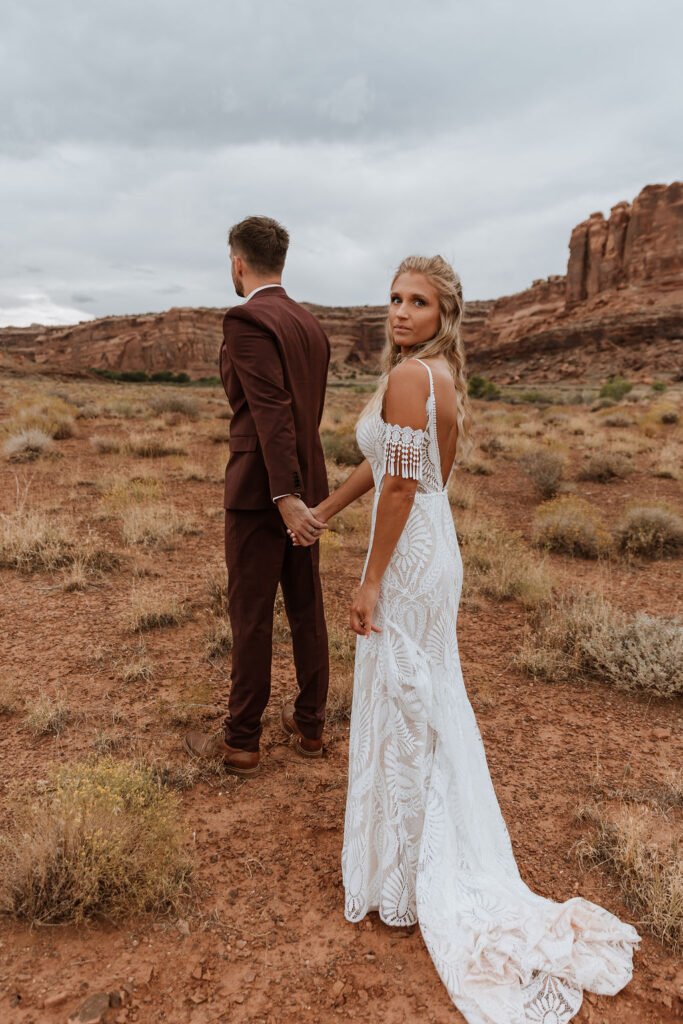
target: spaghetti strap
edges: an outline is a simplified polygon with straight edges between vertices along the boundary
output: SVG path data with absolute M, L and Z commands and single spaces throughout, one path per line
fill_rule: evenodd
M 430 381 L 430 396 L 434 397 L 434 386 L 433 375 L 431 369 L 427 363 L 417 357 L 414 357 L 416 360 L 418 362 L 426 368 L 428 372 Z

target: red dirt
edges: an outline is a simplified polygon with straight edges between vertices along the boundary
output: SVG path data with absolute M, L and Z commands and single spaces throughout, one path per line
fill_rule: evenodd
M 197 785 L 182 795 L 188 841 L 197 859 L 197 896 L 183 921 L 140 919 L 118 924 L 100 921 L 81 926 L 33 927 L 0 921 L 0 1020 L 5 1024 L 62 1024 L 89 993 L 130 987 L 126 1005 L 109 1013 L 112 1021 L 266 1024 L 358 1020 L 387 1023 L 461 1021 L 436 973 L 418 930 L 389 929 L 374 914 L 356 926 L 344 921 L 340 865 L 348 749 L 348 723 L 331 727 L 321 763 L 299 760 L 279 732 L 278 708 L 295 686 L 290 653 L 281 643 L 274 657 L 273 694 L 264 728 L 262 772 L 253 780 Z M 222 569 L 221 489 L 216 473 L 210 482 L 186 482 L 169 468 L 174 462 L 93 455 L 86 438 L 94 433 L 126 434 L 131 424 L 81 420 L 81 437 L 57 443 L 64 459 L 16 468 L 4 463 L 2 513 L 14 509 L 15 479 L 31 479 L 30 503 L 92 526 L 108 547 L 123 550 L 116 522 L 96 520 L 100 496 L 92 481 L 120 468 L 163 475 L 173 504 L 201 521 L 202 535 L 182 537 L 168 553 L 132 557 L 155 575 L 157 584 L 186 597 L 193 613 L 182 626 L 146 634 L 145 643 L 157 671 L 152 684 L 122 684 L 109 660 L 93 665 L 92 647 L 120 649 L 137 641 L 123 624 L 134 579 L 130 565 L 77 593 L 63 593 L 57 576 L 0 570 L 4 670 L 20 679 L 25 699 L 64 688 L 81 717 L 58 738 L 33 739 L 21 714 L 2 718 L 0 777 L 3 794 L 14 783 L 44 778 L 51 765 L 90 755 L 97 728 L 108 728 L 124 742 L 117 755 L 135 750 L 173 764 L 182 761 L 182 730 L 160 716 L 157 701 L 177 702 L 185 689 L 206 684 L 212 704 L 225 706 L 229 668 L 208 663 L 202 651 L 209 610 L 205 581 Z M 582 871 L 571 846 L 586 830 L 574 817 L 599 762 L 605 782 L 619 784 L 628 765 L 630 785 L 639 790 L 655 784 L 682 761 L 681 702 L 634 697 L 599 684 L 587 687 L 535 682 L 510 664 L 524 631 L 525 615 L 519 604 L 478 598 L 462 606 L 458 626 L 463 672 L 485 742 L 492 777 L 523 877 L 536 891 L 560 901 L 580 893 L 637 925 L 636 915 L 625 906 L 615 879 L 600 869 Z M 683 973 L 677 958 L 642 928 L 632 983 L 615 998 L 586 997 L 578 1021 L 665 1024 L 680 1019 Z M 552 555 L 550 565 L 567 584 L 606 582 L 606 596 L 625 609 L 671 615 L 679 569 L 676 562 L 614 563 L 608 572 L 593 563 Z M 497 457 L 494 476 L 472 478 L 482 507 L 506 525 L 527 533 L 537 497 L 516 463 Z M 363 567 L 362 537 L 329 558 L 325 574 L 328 618 L 344 622 L 347 602 Z M 581 485 L 579 490 L 610 514 L 632 494 L 678 498 L 676 481 L 654 480 L 642 470 L 625 482 Z M 207 441 L 201 423 L 186 429 L 192 459 L 215 463 L 218 448 Z M 653 739 L 653 728 L 671 727 L 671 740 Z

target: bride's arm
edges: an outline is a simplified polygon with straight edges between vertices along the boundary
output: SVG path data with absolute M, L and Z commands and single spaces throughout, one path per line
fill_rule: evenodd
M 342 484 L 325 499 L 316 506 L 314 513 L 317 517 L 326 522 L 335 515 L 368 491 L 374 486 L 372 471 L 368 461 L 364 461 L 356 467 Z
M 325 499 L 316 506 L 310 510 L 315 517 L 324 523 L 328 522 L 331 518 L 369 490 L 374 486 L 374 481 L 372 471 L 368 461 L 364 460 L 361 464 L 356 467 L 342 484 Z M 303 546 L 294 531 L 287 530 L 294 546 Z
M 357 591 L 351 606 L 350 619 L 351 628 L 360 635 L 369 636 L 371 631 L 379 631 L 372 621 L 381 581 L 410 514 L 418 484 L 419 470 L 410 466 L 410 457 L 402 461 L 403 447 L 400 442 L 398 452 L 387 451 L 388 463 L 377 508 L 374 536 L 363 583 Z M 392 371 L 389 377 L 386 395 L 386 421 L 399 428 L 408 428 L 408 435 L 424 430 L 427 422 L 426 401 L 428 394 L 428 383 L 424 368 L 410 359 Z M 417 439 L 411 450 L 417 453 Z

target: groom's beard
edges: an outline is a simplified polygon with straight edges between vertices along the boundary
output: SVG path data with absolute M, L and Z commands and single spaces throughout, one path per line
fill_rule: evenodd
M 240 297 L 244 297 L 245 294 L 242 280 L 237 276 L 233 268 L 231 271 L 232 279 L 236 294 Z

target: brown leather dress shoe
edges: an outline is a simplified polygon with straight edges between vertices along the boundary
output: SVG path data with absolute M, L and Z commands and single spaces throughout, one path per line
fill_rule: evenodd
M 289 736 L 294 737 L 293 747 L 297 753 L 306 758 L 318 758 L 322 757 L 323 751 L 323 742 L 322 738 L 314 740 L 304 737 L 297 726 L 294 717 L 294 704 L 285 704 L 282 709 L 281 716 L 281 722 L 284 732 Z
M 184 737 L 184 745 L 187 752 L 195 758 L 210 760 L 222 759 L 226 772 L 240 776 L 249 776 L 257 774 L 260 756 L 258 751 L 254 752 L 246 751 L 228 746 L 225 742 L 222 733 L 214 734 L 203 733 L 198 731 L 191 731 Z

